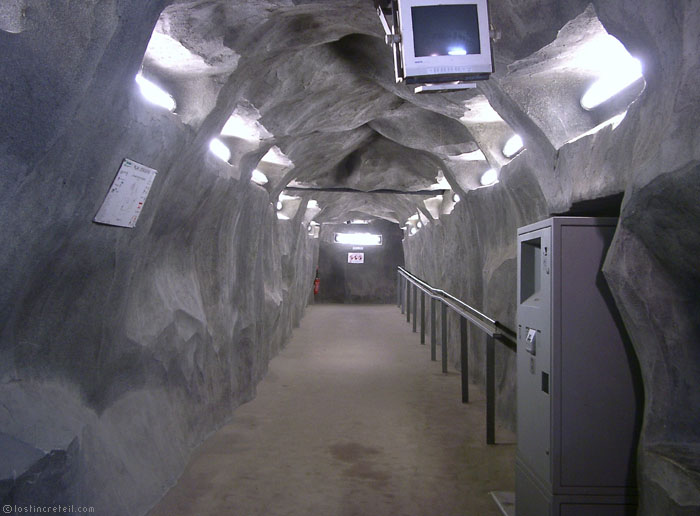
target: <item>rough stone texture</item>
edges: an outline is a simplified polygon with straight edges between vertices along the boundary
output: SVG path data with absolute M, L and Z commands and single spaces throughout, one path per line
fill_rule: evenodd
M 428 226 L 404 242 L 408 269 L 513 327 L 515 313 L 515 233 L 519 226 L 582 206 L 596 214 L 592 200 L 623 194 L 621 222 L 604 270 L 637 352 L 645 385 L 645 420 L 640 449 L 641 514 L 686 514 L 698 511 L 698 426 L 692 416 L 700 405 L 698 339 L 698 163 L 700 159 L 700 11 L 692 0 L 670 2 L 603 0 L 507 0 L 491 3 L 491 21 L 500 37 L 494 44 L 497 74 L 473 91 L 420 96 L 393 80 L 391 56 L 370 0 L 91 1 L 8 0 L 0 5 L 0 221 L 4 247 L 0 259 L 0 444 L 13 464 L 11 482 L 0 482 L 2 497 L 38 496 L 36 478 L 52 479 L 45 496 L 112 507 L 113 513 L 142 513 L 178 475 L 190 449 L 254 393 L 254 384 L 299 317 L 309 288 L 317 244 L 306 236 L 306 223 L 377 217 L 402 225 L 419 211 Z M 594 76 L 571 61 L 593 36 L 606 31 L 644 62 L 644 80 L 598 112 L 582 112 L 577 101 Z M 122 159 L 126 156 L 160 170 L 137 229 L 125 230 L 90 223 Z M 205 151 L 234 111 L 263 126 L 257 138 L 226 136 L 232 155 L 230 167 Z M 295 186 L 395 190 L 401 193 L 306 192 L 288 221 L 277 221 L 271 204 L 291 182 Z M 514 363 L 512 353 L 498 348 L 499 418 L 507 428 L 514 423 Z M 179 104 L 174 115 L 143 104 L 132 80 L 141 65 L 144 74 L 168 89 Z M 409 193 L 436 185 L 463 197 L 451 213 L 436 211 L 435 202 Z M 510 160 L 498 153 L 512 132 L 522 135 L 527 150 Z M 475 381 L 482 381 L 483 348 L 474 332 L 471 362 Z M 276 145 L 293 163 L 261 163 L 261 158 Z M 500 183 L 479 189 L 479 176 L 490 167 L 498 169 Z M 269 176 L 262 189 L 248 182 L 256 166 Z M 600 122 L 628 110 L 619 127 Z M 456 342 L 451 343 L 450 360 L 456 366 Z
M 575 203 L 625 192 L 620 226 L 605 265 L 606 275 L 638 355 L 644 381 L 646 404 L 638 473 L 641 496 L 640 514 L 695 514 L 700 508 L 697 457 L 698 430 L 696 409 L 700 404 L 697 385 L 700 362 L 696 344 L 700 331 L 697 278 L 698 215 L 697 210 L 697 125 L 690 121 L 699 111 L 696 94 L 685 94 L 697 86 L 698 50 L 697 28 L 689 25 L 699 15 L 688 3 L 662 7 L 645 3 L 627 7 L 615 2 L 595 2 L 603 26 L 644 60 L 647 87 L 618 128 L 609 127 L 570 141 L 544 136 L 554 128 L 539 117 L 555 113 L 537 108 L 537 97 L 522 103 L 503 93 L 502 86 L 512 80 L 507 73 L 482 88 L 499 114 L 524 135 L 527 150 L 500 170 L 500 183 L 489 189 L 471 191 L 450 215 L 405 241 L 407 266 L 435 284 L 457 294 L 512 327 L 514 322 L 515 276 L 515 228 L 555 214 L 567 212 Z M 508 370 L 513 358 L 500 357 L 498 377 L 499 415 L 513 425 L 513 379 Z M 483 366 L 482 351 L 472 349 L 472 374 L 477 376 Z M 449 353 L 456 367 L 457 349 L 455 326 Z M 459 231 L 468 236 L 472 249 L 460 247 Z M 565 117 L 568 107 L 557 111 L 556 116 Z
M 265 190 L 240 177 L 239 164 L 227 165 L 206 152 L 206 135 L 197 134 L 175 117 L 143 102 L 132 81 L 163 3 L 94 2 L 86 5 L 30 2 L 25 31 L 17 34 L 0 33 L 2 79 L 0 99 L 5 118 L 0 126 L 0 192 L 3 251 L 0 257 L 0 444 L 0 497 L 3 503 L 45 505 L 70 504 L 93 505 L 100 514 L 143 514 L 178 477 L 192 448 L 230 418 L 236 406 L 254 396 L 255 385 L 302 315 L 317 255 L 317 240 L 309 238 L 300 218 L 279 222 Z M 91 222 L 125 156 L 160 171 L 135 230 L 98 225 Z
M 516 280 L 516 228 L 543 217 L 546 209 L 546 203 L 538 186 L 535 174 L 529 169 L 528 156 L 523 154 L 501 171 L 501 181 L 497 187 L 472 190 L 456 205 L 451 213 L 430 224 L 404 241 L 407 268 L 432 285 L 445 290 L 511 328 L 515 328 L 516 304 L 515 288 Z M 515 431 L 515 354 L 503 346 L 497 345 L 497 413 L 501 426 Z M 485 337 L 481 331 L 470 326 L 470 376 L 473 382 L 483 385 L 485 366 Z M 449 318 L 448 336 L 449 340 L 448 357 L 452 369 L 459 369 L 459 322 L 457 316 Z

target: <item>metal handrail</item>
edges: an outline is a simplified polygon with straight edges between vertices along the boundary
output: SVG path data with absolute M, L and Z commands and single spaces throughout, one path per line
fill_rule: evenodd
M 504 342 L 507 346 L 515 351 L 517 347 L 516 333 L 496 320 L 491 318 L 444 290 L 435 288 L 411 273 L 399 265 L 398 269 L 399 273 L 425 293 L 434 299 L 439 299 L 449 305 L 456 312 L 478 326 L 485 332 L 495 338 Z M 461 306 L 455 306 L 456 303 Z
M 406 313 L 408 323 L 411 319 L 411 307 L 413 311 L 413 332 L 417 332 L 417 290 L 422 292 L 420 300 L 421 311 L 420 316 L 421 345 L 425 343 L 425 294 L 430 300 L 431 352 L 431 360 L 436 361 L 436 309 L 434 301 L 441 304 L 442 342 L 441 347 L 442 371 L 447 373 L 447 306 L 460 316 L 460 356 L 462 383 L 462 402 L 469 403 L 468 376 L 468 338 L 467 323 L 473 324 L 486 334 L 486 380 L 487 408 L 486 440 L 488 444 L 495 444 L 495 357 L 494 342 L 497 340 L 513 351 L 517 351 L 517 341 L 515 332 L 449 293 L 443 290 L 435 288 L 402 267 L 398 267 L 397 282 L 397 301 L 402 313 Z M 413 298 L 411 303 L 411 285 L 413 285 Z

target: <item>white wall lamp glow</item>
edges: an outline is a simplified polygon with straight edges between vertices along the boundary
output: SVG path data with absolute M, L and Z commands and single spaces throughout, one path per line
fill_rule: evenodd
M 453 193 L 452 199 L 454 203 L 456 203 L 460 202 L 461 198 L 460 198 L 459 194 L 455 193 Z
M 382 244 L 382 235 L 366 233 L 334 233 L 334 243 L 363 246 L 374 246 Z
M 171 112 L 175 110 L 176 106 L 176 102 L 172 96 L 154 83 L 145 78 L 140 73 L 136 75 L 135 80 L 139 87 L 141 93 L 145 99 L 154 104 L 164 108 Z
M 215 138 L 210 141 L 209 146 L 209 150 L 216 156 L 222 160 L 226 162 L 231 158 L 231 153 L 229 148 L 218 138 Z
M 620 42 L 611 36 L 599 40 L 592 45 L 587 57 L 588 61 L 595 61 L 595 66 L 598 70 L 599 78 L 585 93 L 581 99 L 581 106 L 588 111 L 598 106 L 638 80 L 643 77 L 641 62 L 631 56 Z
M 498 172 L 494 169 L 489 169 L 480 177 L 480 182 L 482 186 L 490 186 L 498 182 Z
M 268 179 L 266 175 L 258 170 L 256 169 L 252 171 L 251 180 L 257 184 L 262 185 L 264 185 L 268 183 Z
M 502 151 L 506 158 L 512 158 L 516 155 L 523 150 L 524 146 L 522 139 L 519 135 L 516 134 L 509 139 L 505 144 Z
M 414 235 L 418 232 L 418 228 L 414 226 L 412 228 L 411 226 L 410 232 L 409 230 L 410 235 Z
M 280 200 L 278 200 L 276 204 L 276 210 L 279 211 L 283 209 L 283 202 Z

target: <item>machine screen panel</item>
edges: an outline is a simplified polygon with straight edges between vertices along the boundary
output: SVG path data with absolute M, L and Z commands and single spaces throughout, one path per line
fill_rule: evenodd
M 481 51 L 477 4 L 464 4 L 462 5 L 442 5 L 411 7 L 415 57 L 481 54 Z

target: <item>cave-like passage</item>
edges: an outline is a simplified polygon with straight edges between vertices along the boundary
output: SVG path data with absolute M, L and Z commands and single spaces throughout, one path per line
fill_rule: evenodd
M 403 319 L 396 305 L 319 305 L 312 305 L 285 349 L 272 361 L 254 400 L 238 408 L 231 422 L 219 430 L 194 451 L 179 482 L 149 514 L 156 515 L 330 515 L 405 515 L 462 514 L 486 516 L 500 514 L 488 492 L 514 489 L 514 445 L 487 446 L 483 441 L 485 400 L 479 393 L 469 406 L 461 403 L 459 373 L 442 374 L 439 363 L 430 361 L 429 351 Z

